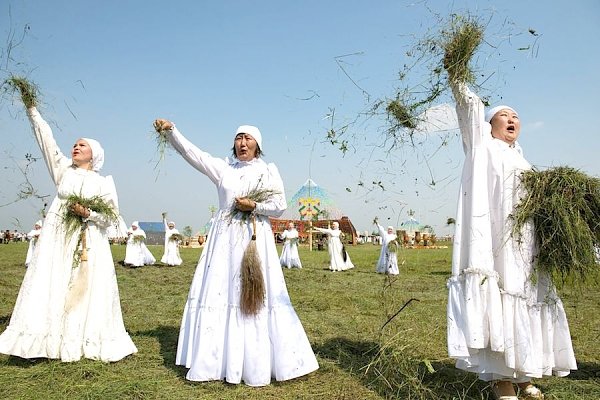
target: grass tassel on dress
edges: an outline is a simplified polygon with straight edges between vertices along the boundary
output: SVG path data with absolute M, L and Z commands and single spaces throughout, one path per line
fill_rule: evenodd
M 248 316 L 256 315 L 264 305 L 265 301 L 265 285 L 262 272 L 261 262 L 256 245 L 256 224 L 255 217 L 252 215 L 252 228 L 253 228 L 251 240 L 244 253 L 241 266 L 241 287 L 240 306 L 242 314 Z
M 65 311 L 68 313 L 72 311 L 82 300 L 87 290 L 88 282 L 88 255 L 87 251 L 86 226 L 84 225 L 81 232 L 81 237 L 80 241 L 82 250 L 79 259 L 79 267 L 74 272 L 74 276 L 72 279 L 69 289 L 65 305 Z

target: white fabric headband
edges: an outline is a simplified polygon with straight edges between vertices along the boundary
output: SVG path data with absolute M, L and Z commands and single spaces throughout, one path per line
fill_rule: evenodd
M 90 147 L 92 151 L 92 170 L 98 172 L 102 167 L 104 163 L 104 150 L 98 141 L 88 138 L 80 138 L 87 142 Z
M 490 123 L 492 118 L 493 118 L 496 113 L 504 109 L 506 109 L 510 110 L 516 114 L 518 114 L 512 107 L 505 105 L 500 105 L 492 108 L 488 110 L 485 114 L 485 118 L 486 122 Z
M 236 132 L 236 136 L 241 133 L 249 134 L 250 135 L 254 138 L 257 143 L 258 147 L 262 150 L 263 150 L 262 143 L 262 136 L 260 131 L 257 127 L 249 125 L 241 125 L 243 126 L 239 126 Z

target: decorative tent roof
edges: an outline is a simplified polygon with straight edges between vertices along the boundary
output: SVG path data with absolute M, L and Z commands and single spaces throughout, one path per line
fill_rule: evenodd
M 341 210 L 337 208 L 325 189 L 317 185 L 313 180 L 309 178 L 292 197 L 288 202 L 287 209 L 282 216 L 282 219 L 316 220 L 329 219 L 340 219 L 343 215 Z
M 422 227 L 422 226 L 419 221 L 414 218 L 414 217 L 410 216 L 408 220 L 405 221 L 400 224 L 400 229 L 404 230 L 409 234 L 416 232 L 421 231 Z

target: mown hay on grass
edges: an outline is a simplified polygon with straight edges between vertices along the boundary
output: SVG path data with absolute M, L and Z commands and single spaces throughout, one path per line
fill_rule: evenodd
M 4 84 L 7 88 L 6 90 L 13 92 L 18 91 L 24 104 L 27 108 L 36 107 L 38 103 L 39 91 L 38 87 L 36 85 L 25 78 L 17 76 L 12 76 L 5 80 Z
M 528 221 L 533 223 L 537 248 L 536 268 L 549 274 L 554 284 L 559 287 L 568 282 L 574 284 L 582 283 L 591 278 L 597 278 L 600 267 L 596 252 L 600 246 L 600 179 L 589 176 L 573 168 L 567 167 L 556 167 L 541 171 L 534 170 L 523 172 L 521 179 L 521 188 L 525 194 L 511 216 L 513 221 L 513 234 L 517 239 L 521 238 L 522 229 Z

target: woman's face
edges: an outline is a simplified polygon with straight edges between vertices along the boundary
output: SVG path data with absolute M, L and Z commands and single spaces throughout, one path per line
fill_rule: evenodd
M 79 138 L 73 146 L 71 154 L 73 164 L 80 168 L 91 169 L 92 163 L 91 163 L 93 155 L 92 154 L 92 150 L 87 141 Z
M 491 120 L 490 123 L 492 127 L 492 136 L 509 144 L 513 144 L 517 139 L 520 133 L 520 121 L 517 113 L 509 109 L 502 109 L 495 114 Z
M 135 230 L 133 231 L 137 230 L 138 227 L 134 225 L 132 225 L 132 230 Z
M 175 227 L 176 226 L 172 223 L 168 224 L 168 226 L 169 229 L 174 229 Z
M 288 229 L 294 229 L 295 225 L 294 227 L 294 223 L 289 223 L 288 225 Z
M 339 223 L 335 222 L 332 224 L 332 228 L 335 230 L 339 229 Z
M 235 136 L 234 142 L 234 147 L 236 156 L 238 160 L 243 161 L 250 161 L 256 157 L 258 146 L 256 140 L 249 134 L 244 133 L 240 133 Z

